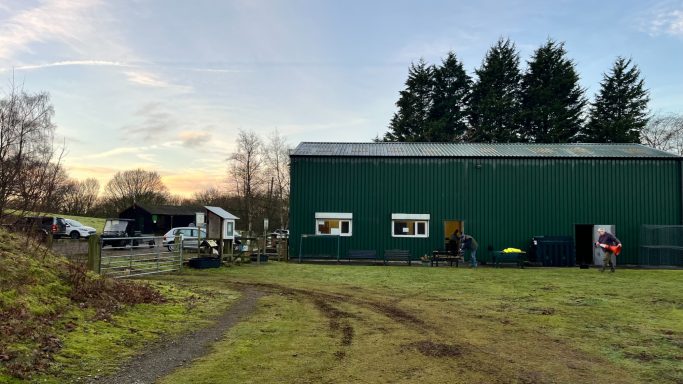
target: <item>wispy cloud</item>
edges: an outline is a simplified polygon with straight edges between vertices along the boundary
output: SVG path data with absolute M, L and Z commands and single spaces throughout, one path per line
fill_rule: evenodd
M 125 73 L 129 81 L 135 84 L 146 86 L 155 87 L 167 87 L 171 85 L 169 83 L 150 73 L 146 73 L 137 71 L 129 71 Z
M 107 151 L 85 156 L 85 158 L 92 159 L 99 159 L 106 158 L 114 156 L 130 154 L 145 153 L 143 152 L 151 148 L 146 146 L 142 146 L 140 147 L 121 147 L 112 149 Z
M 122 129 L 126 136 L 129 136 L 129 141 L 157 139 L 174 130 L 180 126 L 180 122 L 175 114 L 171 112 L 165 104 L 158 102 L 151 102 L 143 105 L 133 114 L 139 121 L 127 124 Z
M 644 28 L 650 35 L 655 36 L 663 35 L 663 34 L 680 37 L 683 37 L 683 3 L 674 4 L 669 2 L 665 3 L 661 3 L 652 10 L 648 18 L 643 24 Z
M 204 131 L 184 131 L 179 133 L 179 137 L 181 141 L 183 146 L 188 147 L 195 147 L 204 143 L 211 138 L 211 133 Z
M 144 60 L 118 34 L 114 33 L 121 22 L 110 14 L 109 4 L 100 0 L 46 0 L 36 5 L 10 14 L 9 18 L 0 21 L 0 73 L 12 70 L 33 70 L 57 67 L 76 66 L 92 66 L 134 69 L 122 72 L 128 81 L 139 86 L 169 89 L 184 92 L 191 90 L 189 86 L 175 84 L 162 76 L 163 66 L 158 66 Z M 36 57 L 45 53 L 46 47 L 52 47 L 58 50 L 60 56 L 74 57 L 73 59 L 52 61 L 35 63 Z M 118 60 L 125 57 L 125 62 Z
M 69 60 L 65 61 L 60 61 L 40 64 L 22 65 L 11 68 L 15 70 L 29 70 L 49 68 L 53 67 L 74 66 L 93 66 L 116 67 L 135 67 L 129 64 L 113 61 L 97 60 Z M 0 68 L 0 72 L 8 71 L 10 68 Z
M 37 7 L 22 11 L 10 19 L 5 21 L 0 29 L 0 59 L 9 59 L 15 56 L 17 51 L 24 52 L 31 52 L 30 44 L 58 40 L 73 45 L 79 45 L 80 41 L 78 30 L 84 28 L 83 24 L 75 22 L 81 13 L 92 8 L 97 5 L 100 1 L 85 0 L 77 1 L 63 0 L 53 0 L 44 3 Z

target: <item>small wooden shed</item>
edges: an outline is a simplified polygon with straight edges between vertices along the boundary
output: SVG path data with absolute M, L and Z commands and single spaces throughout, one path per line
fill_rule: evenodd
M 235 234 L 235 220 L 240 219 L 220 207 L 210 206 L 205 206 L 206 212 L 206 231 L 208 239 L 219 240 L 219 255 L 223 257 L 224 241 L 229 239 L 231 244 L 233 243 Z

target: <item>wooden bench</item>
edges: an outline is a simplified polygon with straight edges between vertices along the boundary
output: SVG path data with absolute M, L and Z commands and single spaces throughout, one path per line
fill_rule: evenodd
M 411 265 L 412 260 L 411 259 L 410 251 L 397 249 L 393 249 L 391 250 L 385 250 L 384 257 L 384 264 L 386 265 L 388 261 L 407 261 L 408 265 Z
M 453 255 L 450 251 L 436 250 L 432 252 L 432 256 L 430 260 L 430 266 L 434 266 L 435 263 L 438 268 L 438 263 L 441 261 L 450 263 L 450 266 L 453 266 L 453 262 L 455 262 L 457 267 L 459 267 L 459 263 L 464 261 L 463 255 Z
M 349 262 L 353 260 L 377 260 L 377 254 L 375 250 L 350 250 L 347 255 L 347 258 Z
M 500 251 L 496 251 L 498 252 L 493 252 L 493 263 L 494 267 L 500 267 L 500 263 L 505 261 L 508 262 L 514 262 L 520 268 L 524 268 L 524 263 L 526 260 L 526 252 L 514 252 L 508 253 Z

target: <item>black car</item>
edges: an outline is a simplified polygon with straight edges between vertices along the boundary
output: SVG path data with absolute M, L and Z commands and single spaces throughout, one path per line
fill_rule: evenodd
M 64 218 L 53 216 L 27 216 L 19 219 L 16 225 L 17 229 L 28 234 L 37 235 L 43 238 L 47 238 L 50 234 L 53 238 L 57 238 L 67 236 L 66 232 L 67 228 L 66 222 Z
M 155 244 L 154 238 L 141 240 L 142 235 L 140 231 L 135 231 L 135 220 L 131 219 L 115 218 L 108 218 L 105 223 L 101 238 L 103 247 L 109 245 L 113 247 L 123 247 L 127 245 L 137 246 L 142 242 L 152 246 L 156 245 Z

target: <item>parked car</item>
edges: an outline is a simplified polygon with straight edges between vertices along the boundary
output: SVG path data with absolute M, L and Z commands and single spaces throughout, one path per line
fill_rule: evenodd
M 188 249 L 196 249 L 198 246 L 198 227 L 176 227 L 168 231 L 163 237 L 163 246 L 167 247 L 168 250 L 172 252 L 175 248 L 175 237 L 179 235 L 183 237 L 183 248 Z M 202 239 L 206 239 L 207 235 L 205 229 L 201 229 L 200 236 Z
M 279 239 L 289 238 L 289 230 L 285 229 L 277 229 L 270 233 L 271 238 L 273 235 Z
M 19 220 L 16 225 L 18 229 L 24 232 L 37 235 L 44 238 L 51 234 L 55 238 L 66 236 L 66 222 L 64 218 L 53 216 L 28 216 L 20 219 Z
M 115 218 L 108 218 L 105 222 L 105 224 L 101 238 L 102 238 L 102 247 L 109 245 L 113 247 L 123 247 L 127 245 L 137 246 L 140 245 L 140 236 L 150 237 L 141 241 L 146 243 L 151 247 L 156 244 L 152 235 L 144 235 L 139 231 L 135 231 L 135 220 L 131 219 Z
M 92 235 L 96 233 L 95 228 L 87 226 L 85 226 L 81 223 L 75 220 L 69 219 L 65 219 L 66 227 L 65 232 L 71 239 L 87 238 Z

